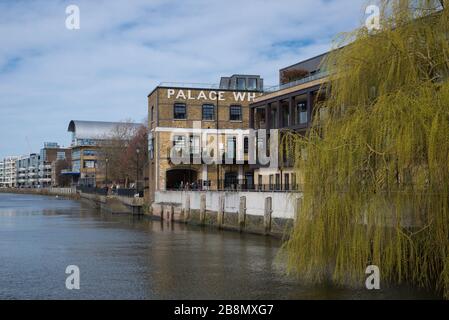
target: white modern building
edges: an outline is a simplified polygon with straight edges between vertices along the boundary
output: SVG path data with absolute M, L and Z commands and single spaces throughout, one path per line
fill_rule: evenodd
M 52 183 L 52 165 L 55 161 L 60 160 L 70 159 L 71 151 L 70 149 L 61 147 L 55 142 L 46 142 L 40 152 L 41 153 L 35 153 L 17 158 L 15 162 L 16 170 L 15 172 L 17 181 L 15 186 L 19 188 L 42 188 L 51 187 Z
M 0 187 L 15 187 L 16 185 L 16 162 L 18 158 L 19 157 L 12 156 L 11 157 L 7 157 L 3 159 L 0 163 Z
M 22 188 L 27 188 L 38 187 L 39 181 L 38 183 L 39 171 L 39 162 L 40 158 L 39 154 L 34 153 L 27 156 L 23 156 L 16 160 L 16 164 L 17 172 L 16 170 L 17 176 L 17 187 Z
M 0 160 L 0 188 L 3 188 L 4 186 L 4 164 L 3 160 Z

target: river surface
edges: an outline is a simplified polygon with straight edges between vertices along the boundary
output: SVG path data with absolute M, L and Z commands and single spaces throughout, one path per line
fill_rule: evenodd
M 377 291 L 359 290 L 321 286 L 303 286 L 296 279 L 286 276 L 282 261 L 278 255 L 281 244 L 279 240 L 260 236 L 205 229 L 129 216 L 103 213 L 80 202 L 41 196 L 0 194 L 0 299 L 401 299 L 436 298 L 432 294 L 408 288 L 393 288 Z M 77 265 L 80 270 L 80 290 L 67 290 L 65 268 L 70 265 Z

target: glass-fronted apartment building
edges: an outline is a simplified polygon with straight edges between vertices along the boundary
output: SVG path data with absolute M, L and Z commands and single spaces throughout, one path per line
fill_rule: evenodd
M 282 138 L 282 131 L 292 130 L 300 134 L 304 135 L 310 127 L 315 113 L 315 104 L 326 99 L 320 88 L 327 83 L 328 73 L 323 69 L 322 64 L 327 54 L 326 53 L 279 70 L 279 85 L 271 88 L 266 88 L 263 95 L 256 98 L 250 107 L 250 127 L 254 129 L 278 129 Z M 301 177 L 297 176 L 293 169 L 294 161 L 285 154 L 279 154 L 278 168 L 269 168 L 261 166 L 255 166 L 254 177 L 257 189 L 271 191 L 286 191 L 299 190 L 301 186 Z
M 4 158 L 0 162 L 0 187 L 15 187 L 16 185 L 16 161 L 18 157 L 12 156 Z
M 0 188 L 4 188 L 5 187 L 4 184 L 4 163 L 1 159 L 0 162 Z
M 35 188 L 39 187 L 39 175 L 40 155 L 35 153 L 25 156 L 20 157 L 16 162 L 17 188 Z
M 46 142 L 40 152 L 41 153 L 35 153 L 17 158 L 15 162 L 15 174 L 17 183 L 16 186 L 20 188 L 43 188 L 52 186 L 52 165 L 55 161 L 70 158 L 71 150 L 68 148 L 63 148 L 54 142 Z

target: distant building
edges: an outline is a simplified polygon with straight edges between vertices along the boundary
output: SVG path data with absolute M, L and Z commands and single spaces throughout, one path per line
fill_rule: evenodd
M 4 158 L 0 162 L 0 187 L 15 187 L 16 185 L 16 163 L 15 163 L 18 157 L 12 156 Z
M 16 170 L 17 188 L 39 188 L 39 175 L 40 155 L 35 153 L 25 156 L 19 157 L 16 161 Z
M 46 142 L 40 152 L 39 163 L 39 180 L 38 182 L 40 187 L 48 187 L 52 186 L 53 166 L 52 166 L 54 162 L 64 160 L 71 159 L 71 148 L 63 148 L 58 145 L 58 143 L 52 142 Z
M 71 149 L 60 147 L 56 142 L 46 142 L 40 152 L 16 158 L 15 162 L 15 167 L 16 187 L 21 188 L 44 188 L 52 186 L 52 163 L 58 160 L 70 159 L 71 155 Z
M 68 131 L 72 133 L 72 142 L 71 146 L 72 150 L 71 169 L 63 171 L 63 175 L 71 176 L 74 183 L 85 186 L 95 186 L 105 180 L 102 171 L 98 169 L 98 165 L 99 158 L 98 151 L 100 143 L 113 137 L 123 128 L 130 126 L 136 129 L 141 128 L 141 124 L 117 122 L 83 121 L 73 120 L 69 123 Z
M 4 184 L 4 164 L 3 160 L 0 160 L 0 188 L 4 188 L 5 187 Z

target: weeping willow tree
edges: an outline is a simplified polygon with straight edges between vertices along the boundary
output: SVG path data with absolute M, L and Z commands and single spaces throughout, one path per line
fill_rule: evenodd
M 379 265 L 383 283 L 397 284 L 404 283 L 438 289 L 449 299 L 449 47 L 449 14 L 442 1 L 383 0 L 381 4 L 380 30 L 370 31 L 365 27 L 339 37 L 334 49 L 324 63 L 330 73 L 328 84 L 321 89 L 328 99 L 316 106 L 312 128 L 304 138 L 292 133 L 286 135 L 284 142 L 295 154 L 295 170 L 304 182 L 304 196 L 297 221 L 291 235 L 284 248 L 287 256 L 289 271 L 303 279 L 316 283 L 330 280 L 339 285 L 363 286 L 366 278 L 365 271 L 368 265 Z

